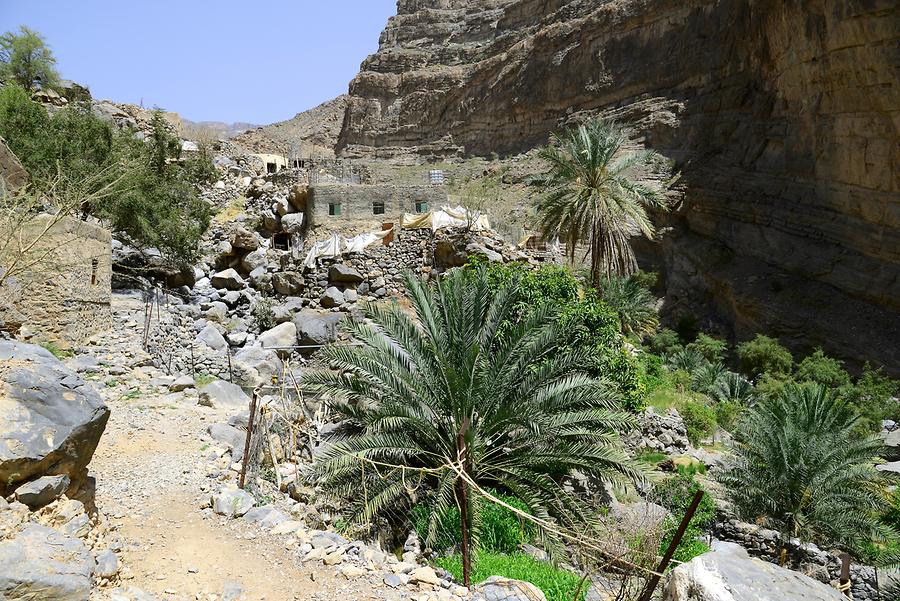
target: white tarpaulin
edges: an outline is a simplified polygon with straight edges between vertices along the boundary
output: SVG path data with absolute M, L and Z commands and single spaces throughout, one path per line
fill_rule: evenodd
M 430 228 L 434 232 L 447 227 L 467 227 L 471 225 L 471 229 L 475 231 L 491 230 L 487 216 L 482 214 L 478 211 L 466 209 L 461 206 L 452 207 L 444 206 L 440 210 L 422 214 L 404 214 L 400 224 L 405 229 L 419 229 Z
M 304 266 L 308 268 L 314 268 L 319 258 L 335 258 L 350 252 L 360 252 L 372 244 L 385 238 L 393 230 L 388 230 L 360 234 L 352 238 L 348 239 L 334 233 L 327 239 L 314 244 L 304 260 Z

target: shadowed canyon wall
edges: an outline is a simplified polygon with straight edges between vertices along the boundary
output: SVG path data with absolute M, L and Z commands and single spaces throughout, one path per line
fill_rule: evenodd
M 841 356 L 885 364 L 892 373 L 900 372 L 900 82 L 900 6 L 893 0 L 403 0 L 381 36 L 379 51 L 367 59 L 352 84 L 338 147 L 343 156 L 434 157 L 519 153 L 546 142 L 549 133 L 589 112 L 608 114 L 634 126 L 638 141 L 668 156 L 683 173 L 684 200 L 678 212 L 659 218 L 667 227 L 661 244 L 642 245 L 641 252 L 665 267 L 668 311 L 688 310 L 730 323 L 738 337 L 766 330 L 798 349 L 821 345 Z

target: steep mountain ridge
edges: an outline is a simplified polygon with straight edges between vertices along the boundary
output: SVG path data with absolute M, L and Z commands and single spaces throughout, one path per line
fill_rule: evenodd
M 546 142 L 549 133 L 587 113 L 605 113 L 633 125 L 639 141 L 669 157 L 684 174 L 685 200 L 679 213 L 662 218 L 671 229 L 661 245 L 647 246 L 642 253 L 665 266 L 670 311 L 704 308 L 733 324 L 739 337 L 755 330 L 772 331 L 797 347 L 821 344 L 847 357 L 876 360 L 900 372 L 900 351 L 894 342 L 900 334 L 900 143 L 900 6 L 889 0 L 850 2 L 835 0 L 607 0 L 399 0 L 397 12 L 381 35 L 379 51 L 367 59 L 352 84 L 337 148 L 340 155 L 415 160 L 436 157 L 518 153 Z
M 334 150 L 341 127 L 346 104 L 346 96 L 340 96 L 306 111 L 302 112 L 287 120 L 245 131 L 235 137 L 234 141 L 255 152 L 273 153 L 289 155 L 292 151 L 299 152 L 301 156 L 334 156 Z

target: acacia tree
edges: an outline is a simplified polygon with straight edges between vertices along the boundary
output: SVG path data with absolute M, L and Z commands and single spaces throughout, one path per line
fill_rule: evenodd
M 0 36 L 0 79 L 12 81 L 28 90 L 34 90 L 38 81 L 42 87 L 53 87 L 57 85 L 59 80 L 59 75 L 55 67 L 56 60 L 52 52 L 41 35 L 22 24 L 19 28 L 19 33 L 7 32 Z
M 638 234 L 653 239 L 655 231 L 647 209 L 668 210 L 668 203 L 662 190 L 633 179 L 634 170 L 655 161 L 657 155 L 651 151 L 629 153 L 624 151 L 628 138 L 626 130 L 612 122 L 595 119 L 552 137 L 551 144 L 540 151 L 540 156 L 550 164 L 541 181 L 544 192 L 538 208 L 540 229 L 546 239 L 559 238 L 565 242 L 570 259 L 574 264 L 576 245 L 587 243 L 591 260 L 591 282 L 598 288 L 602 276 L 629 275 L 637 270 L 637 264 L 629 239 Z
M 633 424 L 631 415 L 620 410 L 613 389 L 580 369 L 587 361 L 577 351 L 562 352 L 568 336 L 549 308 L 538 308 L 513 325 L 517 282 L 511 282 L 492 293 L 484 268 L 457 271 L 430 287 L 408 273 L 405 281 L 414 317 L 397 305 L 370 305 L 364 310 L 369 322 L 353 322 L 349 331 L 360 347 L 327 347 L 323 352 L 325 361 L 336 370 L 307 374 L 305 384 L 330 398 L 331 405 L 348 416 L 357 431 L 326 450 L 316 467 L 317 482 L 352 506 L 352 520 L 362 523 L 412 504 L 413 496 L 426 496 L 429 513 L 427 544 L 432 544 L 451 509 L 459 509 L 465 584 L 470 584 L 472 549 L 478 546 L 483 489 L 492 488 L 521 499 L 535 518 L 580 524 L 587 518 L 577 499 L 559 484 L 559 479 L 575 470 L 607 482 L 614 479 L 637 480 L 641 478 L 622 448 L 616 432 Z

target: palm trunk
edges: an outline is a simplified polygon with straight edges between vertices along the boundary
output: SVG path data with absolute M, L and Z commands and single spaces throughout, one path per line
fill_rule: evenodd
M 601 274 L 600 264 L 601 260 L 600 253 L 601 253 L 598 227 L 595 222 L 592 228 L 591 243 L 591 283 L 595 290 L 599 291 Z
M 469 532 L 470 530 L 470 520 L 468 502 L 467 488 L 465 483 L 462 479 L 458 479 L 456 483 L 456 489 L 457 501 L 460 511 L 461 537 L 461 548 L 464 586 L 468 587 L 471 586 L 471 545 Z

